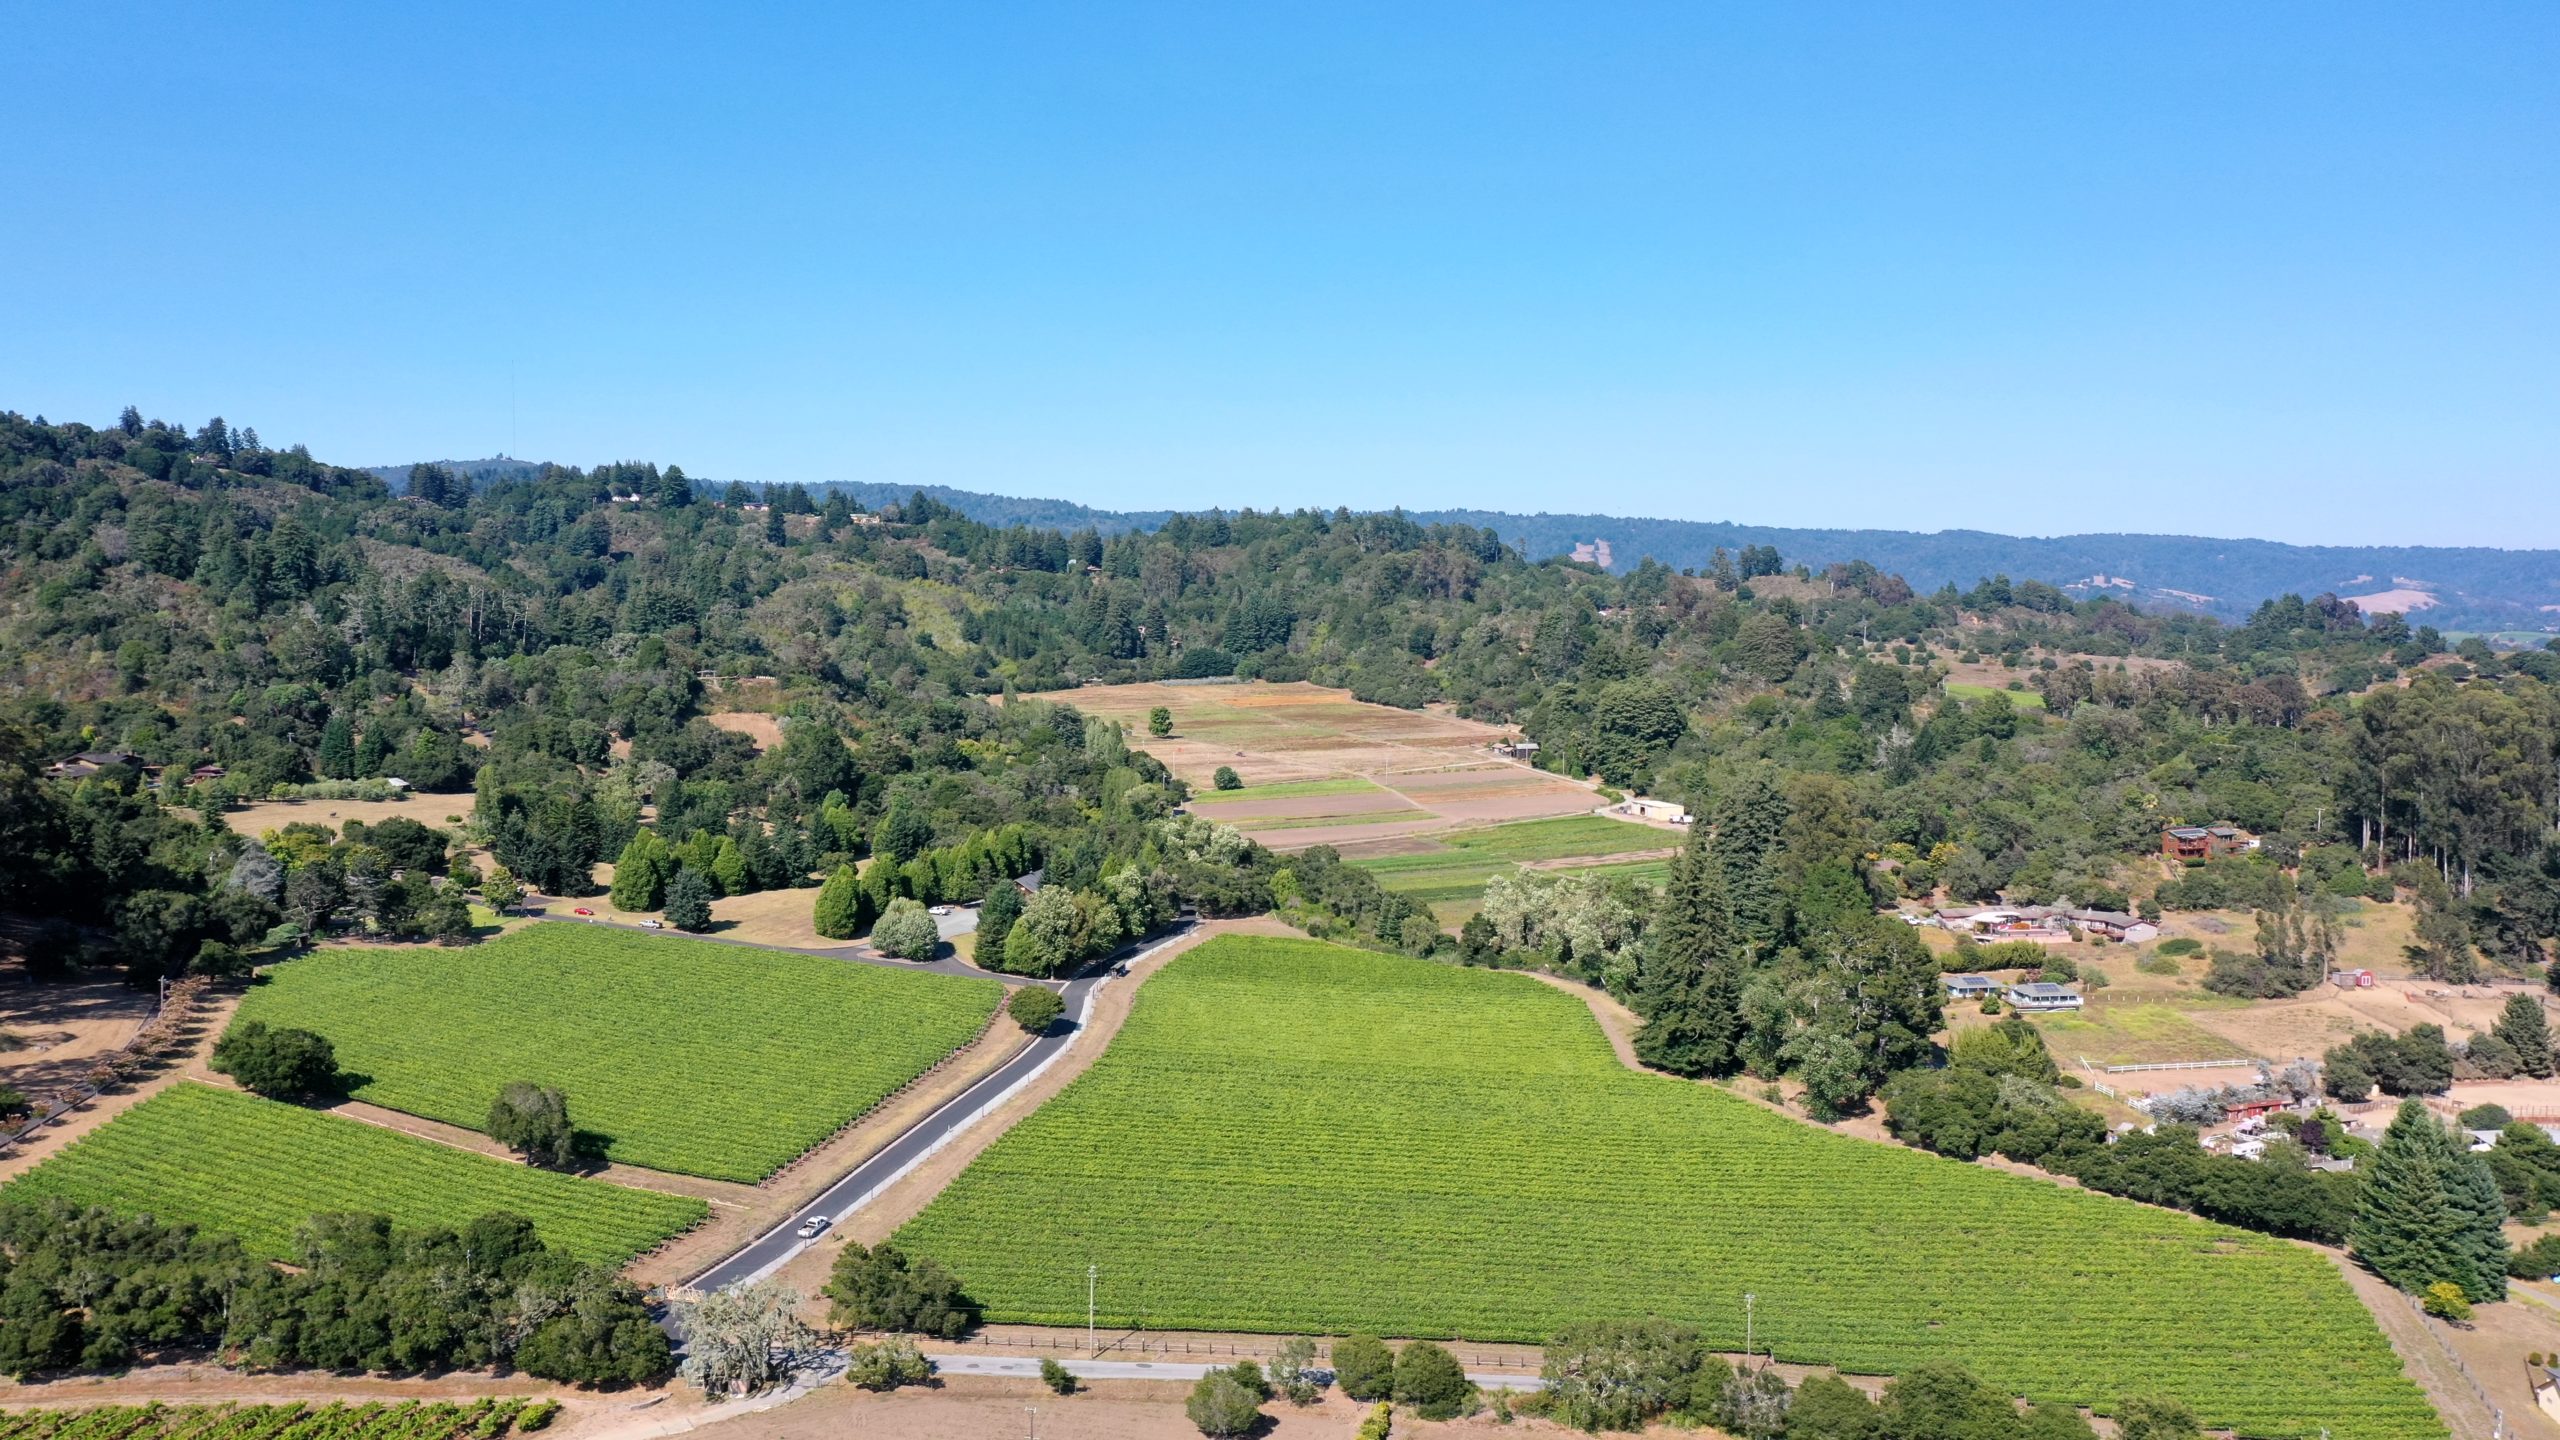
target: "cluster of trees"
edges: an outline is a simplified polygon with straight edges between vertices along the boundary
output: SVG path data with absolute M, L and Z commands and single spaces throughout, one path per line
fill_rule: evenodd
M 1763 776 L 1728 790 L 1678 854 L 1635 973 L 1634 1005 L 1645 1021 L 1634 1044 L 1646 1064 L 1683 1075 L 1793 1074 L 1803 1082 L 1808 1106 L 1825 1119 L 1853 1112 L 1894 1072 L 1930 1061 L 1942 1017 L 1938 963 L 1909 928 L 1878 918 L 1864 884 L 1864 867 L 1830 853 L 1839 842 L 1825 815 L 1800 809 Z
M 0 1371 L 22 1379 L 60 1373 L 116 1371 L 144 1359 L 203 1353 L 253 1367 L 414 1374 L 458 1368 L 514 1369 L 540 1378 L 596 1385 L 652 1383 L 673 1372 L 667 1337 L 650 1321 L 639 1293 L 608 1267 L 585 1265 L 543 1244 L 529 1221 L 507 1214 L 486 1215 L 463 1229 L 401 1229 L 380 1215 L 316 1215 L 300 1234 L 291 1271 L 246 1256 L 234 1239 L 48 1202 L 0 1205 Z
M 1954 1039 L 1945 1068 L 1909 1070 L 1891 1079 L 1884 1092 L 1888 1126 L 1904 1142 L 1962 1159 L 1994 1154 L 2076 1178 L 2090 1187 L 2257 1230 L 2332 1244 L 2345 1242 L 2355 1214 L 2360 1181 L 2353 1171 L 2323 1171 L 2312 1164 L 2331 1150 L 2332 1128 L 2325 1120 L 2305 1121 L 2296 1138 L 2272 1141 L 2258 1161 L 2205 1151 L 2193 1124 L 2162 1123 L 2150 1133 L 2110 1137 L 2103 1118 L 2068 1101 L 2058 1069 L 2034 1026 L 2013 1015 L 1994 1025 L 1966 1030 Z
M 2019 1409 L 2013 1399 L 1951 1361 L 1926 1363 L 1888 1381 L 1879 1400 L 1835 1374 L 1816 1373 L 1795 1384 L 1774 1368 L 1747 1358 L 1739 1367 L 1706 1349 L 1693 1328 L 1674 1321 L 1589 1321 L 1564 1327 L 1545 1347 L 1542 1390 L 1521 1410 L 1538 1411 L 1563 1424 L 1594 1432 L 1641 1430 L 1658 1421 L 1714 1427 L 1743 1440 L 1920 1440 L 1959 1436 L 1974 1440 L 2090 1440 L 2096 1432 L 2075 1406 L 2046 1402 Z M 2173 1399 L 2135 1395 L 2111 1407 L 2118 1434 L 2130 1440 L 2197 1440 L 2203 1432 L 2191 1411 Z

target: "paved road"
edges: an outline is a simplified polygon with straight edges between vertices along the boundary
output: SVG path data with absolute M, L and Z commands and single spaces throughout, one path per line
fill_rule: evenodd
M 995 1072 L 984 1077 L 839 1178 L 811 1202 L 738 1251 L 695 1277 L 689 1284 L 699 1290 L 721 1289 L 762 1278 L 812 1244 L 795 1233 L 807 1218 L 821 1215 L 838 1224 L 982 1117 L 1065 1053 L 1088 1022 L 1093 992 L 1111 979 L 1108 966 L 1143 957 L 1189 932 L 1189 921 L 1173 931 L 1064 985 L 1062 993 L 1068 1017 Z
M 1008 986 L 1035 984 L 1061 990 L 1063 982 L 1040 980 L 981 969 L 949 955 L 921 963 L 887 957 L 860 945 L 805 947 L 784 946 L 732 938 L 716 934 L 689 934 L 671 929 L 652 929 L 633 922 L 618 921 L 602 915 L 588 917 L 572 914 L 579 900 L 538 897 L 542 903 L 525 905 L 523 913 L 534 919 L 548 922 L 602 925 L 651 936 L 668 936 L 757 949 L 809 955 L 902 970 L 927 972 L 964 977 L 993 979 Z M 960 917 L 937 917 L 938 927 L 948 925 Z M 975 912 L 967 911 L 969 929 L 975 929 Z M 946 938 L 958 930 L 942 929 L 938 931 Z
M 1102 1360 L 1050 1356 L 1083 1380 L 1117 1379 L 1195 1381 L 1212 1369 L 1226 1367 L 1197 1361 L 1155 1361 Z M 927 1348 L 927 1352 L 939 1371 L 944 1374 L 1033 1377 L 1040 1375 L 1040 1357 L 979 1353 L 951 1353 Z M 1527 1391 L 1541 1388 L 1539 1376 L 1519 1373 L 1468 1372 L 1468 1378 L 1482 1388 Z

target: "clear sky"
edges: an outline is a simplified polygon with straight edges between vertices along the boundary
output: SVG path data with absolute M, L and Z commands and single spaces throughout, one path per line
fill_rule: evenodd
M 215 413 L 350 464 L 507 453 L 577 463 L 646 457 L 719 479 L 929 482 L 1123 507 L 1456 505 L 1925 529 L 2162 530 L 2313 542 L 2560 544 L 2560 5 L 1557 3 L 696 5 L 132 5 L 90 0 L 9 6 L 9 79 L 0 88 L 0 408 L 106 423 L 125 402 L 192 425 Z

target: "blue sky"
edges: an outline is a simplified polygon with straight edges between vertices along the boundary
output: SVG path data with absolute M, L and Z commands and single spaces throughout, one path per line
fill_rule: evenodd
M 1820 525 L 2172 531 L 2324 542 L 2560 544 L 2560 7 L 2540 1 L 2457 5 L 1696 5 L 139 6 L 103 3 L 13 6 L 0 249 L 0 407 L 104 423 L 125 403 L 195 424 L 214 412 L 350 464 L 507 452 L 576 463 L 648 457 L 720 478 L 928 482 L 1121 506 L 1456 504 Z

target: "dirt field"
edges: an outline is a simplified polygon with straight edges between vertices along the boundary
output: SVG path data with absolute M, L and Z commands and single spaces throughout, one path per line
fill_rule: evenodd
M 1235 824 L 1277 850 L 1374 842 L 1458 827 L 1589 812 L 1600 803 L 1585 785 L 1492 756 L 1489 746 L 1512 732 L 1435 711 L 1409 711 L 1355 701 L 1345 692 L 1302 683 L 1255 683 L 1232 685 L 1132 685 L 1089 687 L 1039 696 L 1127 724 L 1133 741 L 1202 793 L 1200 812 Z M 1250 794 L 1251 787 L 1346 779 L 1364 780 L 1377 788 L 1259 799 Z M 1209 787 L 1216 769 L 1233 768 L 1249 789 L 1232 800 L 1219 800 Z M 1146 735 L 1146 715 L 1159 705 L 1173 712 L 1174 733 L 1163 740 Z
M 152 997 L 113 978 L 81 981 L 39 982 L 14 981 L 0 988 L 0 1027 L 20 1042 L 20 1047 L 0 1053 L 0 1083 L 30 1094 L 76 1081 L 94 1057 L 118 1049 L 133 1037 L 153 1009 Z
M 214 1080 L 203 1064 L 238 1004 L 239 992 L 218 990 L 208 992 L 195 1013 L 188 1051 L 161 1064 L 131 1084 L 103 1093 L 82 1107 L 57 1120 L 0 1158 L 0 1184 L 22 1174 L 182 1077 Z M 94 1039 L 103 1041 L 121 1026 L 124 1033 L 98 1049 L 113 1049 L 139 1027 L 139 1014 L 131 1022 L 97 1019 Z M 41 1000 L 24 1001 L 25 1010 L 42 1010 Z M 93 984 L 59 987 L 69 991 L 92 990 Z M 6 1072 L 0 1072 L 0 1082 L 23 1083 Z M 19 1059 L 25 1052 L 0 1058 Z M 117 982 L 97 982 L 123 988 Z

